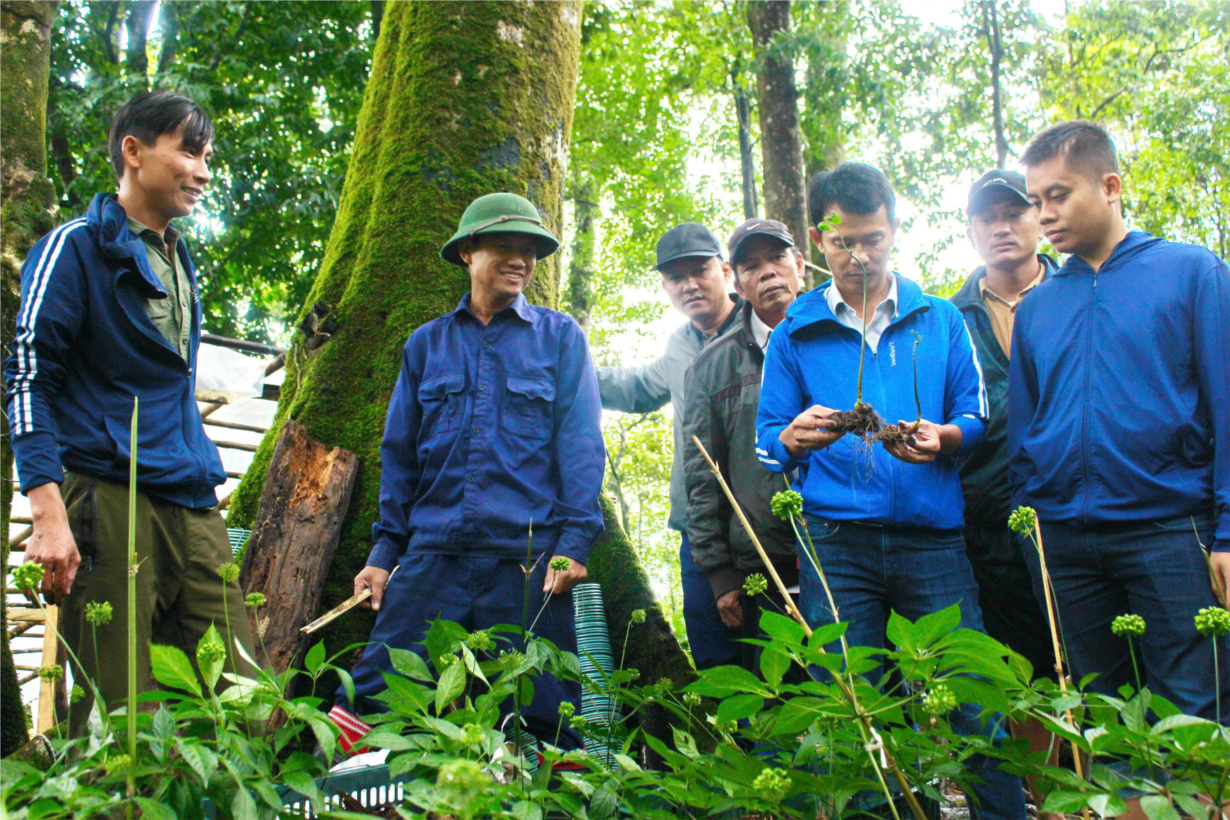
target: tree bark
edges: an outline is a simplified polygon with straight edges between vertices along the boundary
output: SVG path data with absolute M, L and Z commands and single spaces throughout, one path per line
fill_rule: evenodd
M 573 1 L 547 3 L 387 3 L 340 205 L 323 263 L 300 321 L 319 303 L 333 323 L 330 340 L 308 351 L 303 334 L 296 335 L 275 421 L 230 505 L 231 525 L 250 525 L 256 518 L 270 458 L 282 424 L 293 417 L 315 441 L 355 452 L 360 463 L 351 506 L 325 587 L 321 608 L 329 609 L 353 593 L 353 577 L 363 567 L 371 547 L 369 528 L 378 515 L 381 441 L 388 402 L 398 374 L 406 338 L 416 327 L 454 308 L 469 286 L 467 271 L 439 260 L 438 250 L 454 230 L 464 208 L 477 196 L 501 190 L 522 194 L 535 203 L 552 233 L 561 235 L 561 200 L 578 69 L 581 3 Z M 629 544 L 608 512 L 608 533 L 593 550 L 590 576 L 605 584 L 613 632 L 625 626 L 634 600 L 651 612 L 644 628 L 660 638 L 633 642 L 645 649 L 630 660 L 648 680 L 662 674 L 684 681 L 687 663 L 677 645 L 668 653 L 673 638 L 643 579 L 627 569 L 637 563 Z M 335 649 L 367 640 L 372 623 L 371 614 L 355 611 L 321 630 L 327 646 Z M 541 261 L 525 294 L 533 303 L 553 307 L 559 305 L 559 255 Z
M 164 72 L 175 63 L 178 47 L 178 11 L 174 2 L 161 2 L 160 7 L 160 16 L 159 25 L 162 43 L 157 67 L 159 72 Z
M 278 674 L 300 662 L 310 640 L 299 630 L 314 618 L 352 493 L 358 464 L 354 454 L 339 448 L 330 449 L 310 439 L 301 426 L 291 420 L 283 426 L 264 487 L 259 514 L 245 552 L 240 581 L 244 593 L 260 592 L 266 596 L 266 606 L 258 611 L 248 610 L 252 635 L 259 637 L 257 658 L 262 667 L 272 666 Z
M 128 36 L 125 57 L 125 70 L 132 80 L 140 82 L 133 87 L 143 90 L 148 88 L 148 74 L 149 64 L 147 50 L 147 40 L 151 18 L 158 3 L 154 0 L 136 0 L 130 6 L 125 22 Z
M 809 57 L 805 71 L 805 91 L 800 123 L 805 139 L 803 154 L 805 179 L 809 179 L 818 173 L 832 169 L 844 160 L 844 149 L 842 135 L 842 112 L 845 95 L 844 87 L 848 82 L 846 63 L 847 42 L 845 28 L 839 22 L 845 11 L 845 0 L 822 0 L 816 5 L 820 16 L 819 24 L 814 24 L 821 39 L 821 46 Z
M 572 198 L 574 209 L 574 234 L 568 277 L 568 297 L 567 312 L 584 328 L 588 329 L 593 306 L 593 281 L 595 273 L 595 231 L 594 220 L 598 207 L 593 183 L 588 180 L 579 186 Z
M 0 243 L 0 300 L 8 307 L 0 312 L 0 347 L 7 358 L 13 339 L 16 307 L 20 298 L 20 267 L 29 248 L 55 224 L 57 213 L 54 188 L 46 176 L 46 114 L 50 65 L 51 26 L 59 3 L 4 0 L 0 5 L 0 106 L 4 113 L 0 121 L 0 200 L 2 204 Z M 0 627 L 0 693 L 1 755 L 8 755 L 27 740 L 27 724 L 5 628 Z M 7 566 L 12 479 L 12 462 L 7 414 L 0 414 L 0 509 L 0 565 Z M 7 608 L 0 597 L 0 623 Z
M 758 56 L 757 80 L 764 194 L 766 217 L 785 223 L 805 260 L 811 260 L 807 235 L 806 183 L 804 177 L 801 133 L 798 110 L 798 93 L 794 78 L 793 58 L 781 48 L 780 39 L 790 31 L 790 0 L 767 0 L 748 4 L 747 17 Z
M 1005 136 L 1003 117 L 1003 94 L 1000 74 L 1003 54 L 1001 30 L 998 19 L 997 0 L 982 0 L 981 4 L 984 26 L 984 34 L 988 42 L 992 91 L 993 125 L 997 158 L 997 168 L 1001 170 L 1005 168 L 1009 147 Z
M 750 106 L 746 91 L 741 85 L 740 70 L 736 67 L 731 73 L 731 78 L 735 103 L 740 154 L 741 176 L 741 187 L 743 202 L 744 219 L 753 219 L 759 215 L 759 207 L 756 182 L 756 173 L 750 128 Z

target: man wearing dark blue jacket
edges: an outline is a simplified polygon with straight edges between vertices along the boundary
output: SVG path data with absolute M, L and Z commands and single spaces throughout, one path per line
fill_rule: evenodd
M 237 583 L 220 579 L 219 566 L 232 560 L 225 524 L 216 507 L 215 488 L 226 476 L 216 447 L 205 434 L 193 393 L 201 317 L 195 272 L 185 243 L 170 222 L 192 213 L 210 179 L 213 124 L 191 99 L 167 91 L 135 96 L 115 114 L 108 146 L 118 182 L 118 194 L 97 194 L 85 216 L 62 224 L 33 247 L 22 269 L 22 293 L 12 354 L 5 363 L 6 401 L 20 486 L 30 501 L 34 524 L 25 559 L 44 565 L 43 593 L 49 604 L 62 603 L 61 630 L 84 667 L 73 673 L 91 677 L 111 710 L 126 699 L 128 489 L 134 397 L 138 398 L 136 551 L 139 562 L 136 655 L 140 689 L 148 688 L 151 640 L 177 645 L 191 655 L 211 623 L 225 633 L 227 618 L 234 636 L 250 647 L 247 618 Z M 111 622 L 94 628 L 86 622 L 86 606 L 106 602 L 113 608 Z M 79 734 L 93 704 L 91 696 L 71 707 L 70 726 Z M 230 658 L 225 667 L 250 672 L 241 659 Z M 229 655 L 234 643 L 222 636 Z
M 1225 263 L 1203 248 L 1168 242 L 1124 226 L 1117 155 L 1109 136 L 1095 124 L 1073 121 L 1052 126 L 1035 137 L 1022 155 L 1030 198 L 1037 206 L 1045 238 L 1070 257 L 1052 278 L 1036 287 L 1017 312 L 1010 376 L 1008 449 L 1014 504 L 1035 507 L 1075 679 L 1096 672 L 1093 689 L 1110 694 L 1134 680 L 1127 641 L 1112 634 L 1111 620 L 1129 611 L 1143 617 L 1148 627 L 1138 642 L 1146 685 L 1186 713 L 1212 719 L 1216 709 L 1213 645 L 1195 629 L 1194 617 L 1201 608 L 1217 606 L 1208 567 L 1223 591 L 1230 576 L 1230 303 L 1230 278 Z M 1230 700 L 1230 646 L 1221 638 L 1221 699 Z M 1040 565 L 1036 552 L 1027 552 L 1040 593 Z M 1200 544 L 1212 549 L 1207 565 Z
M 817 556 L 799 545 L 801 608 L 809 623 L 817 627 L 837 619 L 848 622 L 847 639 L 853 645 L 884 647 L 888 617 L 893 609 L 912 621 L 960 602 L 961 626 L 982 630 L 977 588 L 962 540 L 963 501 L 955 457 L 972 450 L 982 438 L 988 403 L 979 362 L 959 310 L 944 299 L 924 294 L 915 283 L 891 271 L 889 257 L 899 225 L 892 189 L 881 172 L 863 164 L 845 163 L 816 177 L 809 186 L 809 213 L 815 226 L 834 215 L 841 219 L 837 230 L 809 230 L 833 274 L 832 281 L 796 299 L 769 340 L 757 419 L 757 454 L 771 472 L 800 471 L 794 486 L 803 496 L 804 513 Z M 971 769 L 981 778 L 973 811 L 975 817 L 1025 818 L 1021 780 L 1000 771 L 990 760 L 971 757 Z M 922 415 L 913 435 L 886 446 L 866 446 L 862 439 L 833 430 L 832 412 L 855 407 L 861 374 L 863 400 L 906 433 Z M 963 704 L 953 716 L 953 729 L 964 734 L 984 732 L 1001 739 L 1005 732 L 995 721 L 982 725 L 974 704 Z M 824 570 L 839 613 L 830 612 L 814 561 Z M 916 406 L 912 350 L 918 335 Z M 865 339 L 867 355 L 860 372 L 860 350 Z
M 368 728 L 351 710 L 366 713 L 386 708 L 373 697 L 387 688 L 382 674 L 391 670 L 388 647 L 414 651 L 429 660 L 422 642 L 432 619 L 452 620 L 471 630 L 522 622 L 525 583 L 551 595 L 533 630 L 562 650 L 576 652 L 571 589 L 585 578 L 590 547 L 604 527 L 599 498 L 605 462 L 598 385 L 584 333 L 568 315 L 529 304 L 523 294 L 538 261 L 557 250 L 559 242 L 542 224 L 535 206 L 522 197 L 502 192 L 478 198 L 466 209 L 457 232 L 441 250 L 443 260 L 468 268 L 472 288 L 455 310 L 416 329 L 405 345 L 401 370 L 389 405 L 381 451 L 380 519 L 373 525 L 373 550 L 355 581 L 355 592 L 372 589 L 371 605 L 378 613 L 368 649 L 354 671 L 354 701 L 340 688 L 331 716 L 343 731 L 346 749 Z M 580 686 L 547 675 L 534 679 L 534 699 L 520 710 L 530 732 L 567 750 L 582 747 L 576 729 L 560 723 L 559 704 L 567 699 L 580 711 Z M 532 525 L 533 564 L 529 576 L 523 572 Z M 566 558 L 567 570 L 550 569 L 551 556 Z

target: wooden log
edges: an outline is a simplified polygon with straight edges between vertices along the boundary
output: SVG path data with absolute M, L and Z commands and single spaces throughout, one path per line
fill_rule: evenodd
M 57 721 L 56 708 L 56 682 L 44 679 L 40 684 L 36 722 L 36 733 L 44 734 L 52 729 Z M 46 606 L 46 629 L 41 655 L 41 666 L 49 666 L 56 663 L 59 654 L 55 630 L 58 625 L 58 607 Z
M 300 662 L 311 640 L 299 630 L 316 615 L 358 472 L 358 459 L 353 453 L 339 448 L 330 449 L 310 439 L 302 426 L 290 420 L 284 426 L 272 456 L 255 524 L 245 552 L 240 581 L 245 593 L 262 592 L 268 604 L 249 618 L 261 666 L 271 666 L 279 673 Z

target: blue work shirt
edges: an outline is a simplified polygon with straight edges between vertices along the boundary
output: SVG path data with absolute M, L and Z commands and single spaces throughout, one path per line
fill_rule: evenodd
M 590 546 L 604 528 L 599 496 L 605 468 L 598 385 L 584 333 L 566 314 L 529 304 L 522 295 L 484 326 L 470 311 L 468 293 L 453 311 L 414 330 L 404 349 L 402 368 L 389 405 L 381 451 L 380 519 L 373 527 L 374 546 L 367 563 L 390 571 L 404 552 L 467 554 L 525 559 L 532 520 L 534 556 L 553 553 L 587 564 Z

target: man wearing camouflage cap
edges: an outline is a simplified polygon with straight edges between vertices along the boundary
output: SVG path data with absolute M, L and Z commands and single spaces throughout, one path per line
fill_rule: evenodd
M 414 330 L 404 349 L 402 367 L 389 405 L 381 451 L 380 519 L 373 526 L 373 547 L 366 566 L 355 578 L 355 593 L 371 588 L 371 605 L 378 613 L 368 649 L 354 671 L 354 701 L 340 689 L 331 716 L 343 731 L 343 746 L 348 749 L 369 727 L 354 715 L 385 708 L 374 697 L 386 688 L 382 673 L 392 670 L 388 647 L 413 651 L 430 661 L 422 642 L 433 619 L 454 621 L 471 630 L 521 622 L 526 553 L 532 521 L 533 568 L 528 582 L 537 590 L 535 612 L 548 591 L 553 592 L 533 631 L 562 650 L 576 652 L 571 589 L 585 578 L 590 546 L 604 528 L 599 498 L 605 463 L 598 388 L 585 335 L 569 316 L 528 303 L 524 295 L 538 260 L 556 251 L 560 242 L 544 227 L 533 203 L 511 193 L 481 196 L 466 209 L 456 233 L 440 251 L 442 259 L 469 269 L 471 288 L 455 310 Z M 562 700 L 580 708 L 580 687 L 545 675 L 534 679 L 534 698 L 520 710 L 529 732 L 564 749 L 581 748 L 580 736 L 567 724 L 557 728 Z M 549 569 L 552 557 L 567 558 L 567 570 Z

